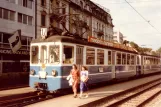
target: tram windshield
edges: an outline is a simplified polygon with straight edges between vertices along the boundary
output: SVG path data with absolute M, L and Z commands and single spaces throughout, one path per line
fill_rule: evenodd
M 41 54 L 40 52 L 41 56 L 40 62 L 43 63 L 47 63 L 47 46 L 43 45 L 42 47 L 41 45 Z
M 49 46 L 49 57 L 50 55 L 49 59 L 49 63 L 59 63 L 60 61 L 59 57 L 60 53 L 60 49 L 58 48 L 61 48 L 57 45 L 53 45 Z
M 32 46 L 31 53 L 31 63 L 36 64 L 38 64 L 39 50 L 38 46 Z

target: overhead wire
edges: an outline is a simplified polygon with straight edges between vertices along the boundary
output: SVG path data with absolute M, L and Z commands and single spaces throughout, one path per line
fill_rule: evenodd
M 153 28 L 160 34 L 161 34 L 161 32 L 152 25 L 149 20 L 145 19 L 133 6 L 126 0 L 125 0 L 128 5 L 141 17 Z

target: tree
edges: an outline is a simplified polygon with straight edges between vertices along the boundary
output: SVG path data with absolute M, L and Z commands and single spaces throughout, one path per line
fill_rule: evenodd
M 138 51 L 140 51 L 140 47 L 134 42 L 130 42 L 130 45 Z
M 157 52 L 161 54 L 161 47 L 155 52 Z

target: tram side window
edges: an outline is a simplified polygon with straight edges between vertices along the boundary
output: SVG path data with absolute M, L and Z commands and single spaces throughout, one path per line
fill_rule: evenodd
M 130 54 L 127 54 L 127 65 L 130 65 L 130 60 L 131 62 L 130 55 Z
M 137 56 L 137 63 L 139 66 L 140 63 L 139 56 Z
M 112 57 L 111 59 L 112 56 L 111 51 L 108 51 L 108 64 L 111 65 L 112 63 Z
M 31 52 L 32 50 L 31 55 L 32 53 L 31 58 L 31 63 L 36 64 L 38 63 L 39 50 L 38 46 L 32 46 L 32 48 Z
M 86 48 L 86 64 L 89 65 L 94 65 L 95 63 L 95 49 L 91 48 Z
M 121 53 L 117 53 L 117 64 L 121 64 Z
M 135 56 L 133 55 L 131 55 L 131 65 L 134 65 L 135 63 Z
M 122 55 L 122 64 L 125 65 L 126 65 L 126 54 L 124 52 Z
M 104 64 L 104 50 L 97 49 L 97 63 L 98 65 L 103 64 Z
M 59 47 L 58 45 L 51 45 L 53 46 L 49 46 L 49 62 L 52 63 L 59 63 L 60 62 L 59 57 L 60 53 L 59 50 L 60 52 Z
M 47 46 L 41 46 L 41 61 L 40 59 L 41 63 L 47 63 Z
M 64 45 L 64 48 L 63 53 L 64 51 L 63 58 L 63 63 L 66 64 L 73 64 L 74 62 L 74 46 L 70 46 Z

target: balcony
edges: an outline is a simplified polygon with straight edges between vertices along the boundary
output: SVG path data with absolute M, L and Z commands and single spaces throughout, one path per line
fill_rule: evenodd
M 103 36 L 104 34 L 105 33 L 101 30 L 100 29 L 97 33 L 98 36 Z

